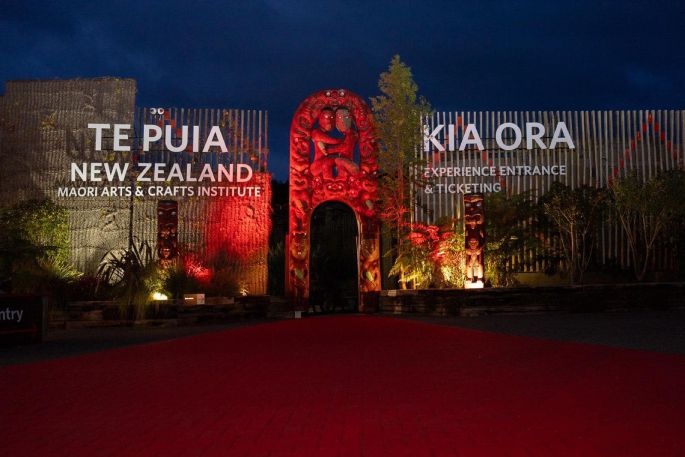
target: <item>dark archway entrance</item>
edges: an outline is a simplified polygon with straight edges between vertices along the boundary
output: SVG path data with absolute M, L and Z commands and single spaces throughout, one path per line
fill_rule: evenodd
M 353 210 L 345 204 L 334 201 L 330 201 L 321 204 L 313 211 L 311 222 L 311 237 L 310 260 L 311 271 L 310 282 L 310 306 L 316 312 L 356 312 L 358 305 L 358 255 L 357 250 L 358 230 L 356 217 Z

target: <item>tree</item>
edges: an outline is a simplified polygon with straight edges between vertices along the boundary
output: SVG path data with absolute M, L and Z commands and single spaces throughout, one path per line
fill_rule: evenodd
M 418 87 L 414 81 L 411 69 L 401 61 L 399 55 L 395 55 L 391 61 L 387 72 L 383 72 L 380 76 L 378 85 L 382 95 L 371 98 L 378 138 L 380 175 L 379 180 L 379 190 L 381 217 L 384 223 L 397 237 L 397 255 L 401 254 L 403 235 L 408 228 L 407 218 L 411 205 L 410 198 L 412 186 L 417 185 L 418 177 L 413 171 L 421 164 L 418 159 L 417 148 L 422 144 L 422 118 L 431 112 L 430 106 L 424 98 L 417 95 Z M 402 288 L 406 288 L 406 279 L 401 271 L 399 275 Z
M 642 281 L 645 277 L 649 263 L 653 256 L 656 244 L 662 234 L 672 225 L 685 216 L 685 173 L 681 170 L 671 170 L 660 174 L 644 182 L 637 173 L 632 173 L 623 178 L 616 181 L 610 186 L 616 215 L 620 221 L 628 240 L 628 244 L 635 276 L 638 281 Z
M 558 232 L 564 255 L 568 264 L 571 283 L 582 282 L 583 276 L 589 265 L 594 250 L 597 232 L 606 207 L 607 195 L 604 189 L 587 186 L 583 186 L 573 189 L 559 182 L 555 182 L 547 193 L 542 197 L 540 202 L 544 210 L 545 215 L 549 218 Z

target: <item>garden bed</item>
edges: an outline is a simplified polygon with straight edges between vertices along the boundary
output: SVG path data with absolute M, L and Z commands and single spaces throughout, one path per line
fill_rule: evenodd
M 568 286 L 500 288 L 484 289 L 442 289 L 390 290 L 382 291 L 380 297 L 380 312 L 399 314 L 420 314 L 436 316 L 474 316 L 492 314 L 506 314 L 556 312 L 591 312 L 620 311 L 638 309 L 685 309 L 685 283 L 680 282 L 664 283 L 602 284 Z

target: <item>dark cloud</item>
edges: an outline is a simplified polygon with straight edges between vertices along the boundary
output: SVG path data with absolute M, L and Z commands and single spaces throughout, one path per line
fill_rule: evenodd
M 396 52 L 412 67 L 421 91 L 439 110 L 684 108 L 685 55 L 683 51 L 685 7 L 682 2 L 612 1 L 537 2 L 529 1 L 431 2 L 399 1 L 364 2 L 360 1 L 305 2 L 292 0 L 197 2 L 168 1 L 164 2 L 127 1 L 103 3 L 88 1 L 62 2 L 3 2 L 0 29 L 4 52 L 0 64 L 0 80 L 17 79 L 87 77 L 110 75 L 137 78 L 139 86 L 138 105 L 156 106 L 228 107 L 269 109 L 270 115 L 271 167 L 281 179 L 287 175 L 288 128 L 293 111 L 307 94 L 325 87 L 346 87 L 365 96 L 376 95 L 376 80 Z

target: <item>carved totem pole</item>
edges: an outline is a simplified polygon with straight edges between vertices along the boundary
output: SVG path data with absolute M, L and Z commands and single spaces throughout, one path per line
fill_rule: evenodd
M 169 266 L 174 261 L 178 254 L 177 238 L 178 234 L 178 202 L 171 200 L 159 200 L 157 207 L 157 224 L 158 228 L 157 235 L 157 253 L 160 265 L 165 268 Z
M 484 281 L 484 249 L 485 243 L 483 194 L 464 194 L 464 210 L 466 262 L 466 272 L 467 280 L 465 286 L 467 288 L 478 288 L 483 287 Z
M 287 238 L 286 290 L 296 310 L 307 310 L 309 305 L 310 227 L 312 213 L 317 206 L 328 201 L 336 201 L 346 204 L 354 211 L 359 229 L 358 252 L 359 311 L 368 312 L 376 310 L 380 283 L 380 245 L 379 226 L 376 206 L 377 196 L 377 147 L 371 111 L 367 104 L 361 97 L 346 90 L 338 89 L 317 92 L 311 95 L 300 104 L 292 121 L 290 135 L 290 193 L 289 232 Z M 354 161 L 354 150 L 358 144 L 359 164 Z M 332 134 L 334 127 L 338 132 L 337 136 Z

